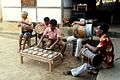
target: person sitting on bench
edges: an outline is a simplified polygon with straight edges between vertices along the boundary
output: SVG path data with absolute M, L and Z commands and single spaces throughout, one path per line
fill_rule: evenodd
M 51 50 L 56 44 L 59 45 L 60 51 L 61 49 L 61 53 L 64 57 L 64 53 L 66 48 L 66 43 L 63 41 L 62 40 L 60 37 L 61 37 L 60 34 L 60 29 L 56 27 L 57 23 L 58 22 L 54 19 L 51 19 L 49 23 L 49 27 L 46 28 L 43 34 L 40 39 L 38 45 L 37 46 L 38 48 L 40 44 L 45 36 L 48 36 L 48 40 L 47 44 L 46 49 Z
M 28 18 L 28 13 L 25 11 L 23 11 L 21 15 L 22 19 L 18 26 L 19 28 L 20 26 L 20 30 L 19 43 L 19 51 L 17 52 L 21 52 L 20 51 L 25 49 L 25 45 L 28 38 L 31 37 L 33 31 L 33 27 L 32 22 L 30 18 Z M 22 41 L 23 40 L 23 47 L 21 47 L 22 45 L 21 46 Z M 23 37 L 24 39 L 22 39 Z

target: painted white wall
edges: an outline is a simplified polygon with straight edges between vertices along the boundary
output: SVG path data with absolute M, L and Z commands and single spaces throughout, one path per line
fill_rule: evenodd
M 63 0 L 37 0 L 37 7 L 39 7 L 37 10 L 38 14 L 37 12 L 38 16 L 38 22 L 43 22 L 44 17 L 49 17 L 51 19 L 56 19 L 58 23 L 61 23 L 62 12 L 61 14 L 62 10 L 61 12 L 61 1 Z M 51 8 L 46 8 L 46 7 L 50 7 Z M 43 9 L 43 7 L 44 7 L 44 8 Z M 56 8 L 55 9 L 55 7 L 56 7 Z M 57 9 L 57 7 L 58 7 L 58 8 Z
M 36 8 L 23 8 L 22 11 L 27 11 L 28 13 L 28 17 L 34 22 L 36 22 Z
M 3 20 L 4 21 L 19 21 L 21 18 L 20 14 L 21 16 L 21 9 L 19 8 L 5 8 L 2 10 Z
M 2 6 L 4 7 L 8 6 L 6 7 L 17 7 L 15 6 L 20 7 L 21 7 L 21 0 L 1 0 Z
M 51 18 L 49 19 L 56 19 L 58 23 L 61 23 L 62 19 L 61 21 L 62 17 L 61 19 L 62 15 L 61 2 L 63 0 L 37 0 L 37 8 L 22 8 L 22 10 L 21 9 L 21 0 L 13 0 L 15 1 L 11 0 L 1 0 L 2 7 L 2 11 L 3 21 L 19 21 L 21 18 L 21 11 L 26 11 L 29 13 L 29 17 L 31 18 L 33 22 L 43 22 L 43 18 L 47 16 Z M 48 7 L 50 8 L 47 8 Z
M 40 14 L 38 16 L 38 22 L 43 22 L 44 17 L 49 17 L 51 19 L 56 19 L 58 23 L 61 23 L 61 9 L 54 9 L 46 8 L 44 9 L 40 9 L 36 10 L 39 12 L 36 14 Z
M 21 7 L 20 9 L 21 5 L 21 0 L 13 0 L 15 1 L 11 0 L 1 0 L 2 10 L 3 21 L 19 21 L 20 19 L 21 11 Z M 14 8 L 13 9 L 13 7 L 14 7 Z M 18 7 L 20 8 L 17 8 Z
M 37 0 L 37 6 L 40 7 L 61 7 L 61 0 Z

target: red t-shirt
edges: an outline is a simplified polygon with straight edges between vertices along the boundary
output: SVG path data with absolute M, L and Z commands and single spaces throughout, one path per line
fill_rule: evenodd
M 114 49 L 111 39 L 105 34 L 101 36 L 99 44 L 98 43 L 97 47 L 100 48 L 100 55 L 101 53 L 103 57 L 103 61 L 109 66 L 113 66 L 114 58 Z

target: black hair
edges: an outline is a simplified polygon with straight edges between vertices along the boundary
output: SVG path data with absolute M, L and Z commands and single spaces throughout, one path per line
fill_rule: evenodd
M 78 18 L 76 17 L 71 17 L 69 20 L 70 25 L 71 24 L 75 21 L 78 21 Z
M 100 30 L 103 30 L 103 33 L 107 33 L 109 29 L 109 25 L 105 23 L 101 23 L 97 26 L 100 26 Z
M 55 19 L 51 19 L 49 23 L 49 24 L 53 24 L 51 25 L 55 26 L 57 25 L 57 21 Z
M 45 17 L 44 20 L 45 21 L 47 22 L 51 20 L 50 19 L 49 17 Z

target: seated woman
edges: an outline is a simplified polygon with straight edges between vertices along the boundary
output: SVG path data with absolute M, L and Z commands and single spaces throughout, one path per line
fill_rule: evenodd
M 50 50 L 51 49 L 56 45 L 59 45 L 61 52 L 61 53 L 64 57 L 64 53 L 66 48 L 66 43 L 61 40 L 60 35 L 60 30 L 56 27 L 57 23 L 58 22 L 54 19 L 52 19 L 51 21 L 50 19 L 49 25 L 50 26 L 46 28 L 41 38 L 40 39 L 38 44 L 37 47 L 39 46 L 43 39 L 47 34 L 48 38 L 48 42 L 46 48 L 46 49 Z
M 28 18 L 28 13 L 25 11 L 23 11 L 21 16 L 22 18 L 21 22 L 19 23 L 18 27 L 20 27 L 20 31 L 19 44 L 19 51 L 17 52 L 21 52 L 20 51 L 25 49 L 25 45 L 26 41 L 29 37 L 31 37 L 33 30 L 32 22 L 30 18 Z M 21 47 L 22 40 L 23 40 L 23 47 Z M 22 39 L 23 37 L 25 39 Z

